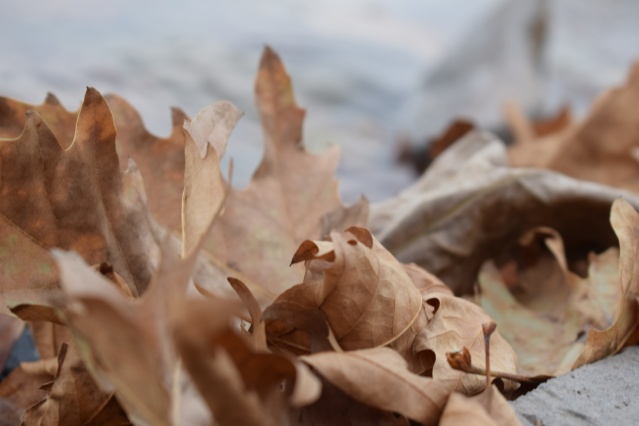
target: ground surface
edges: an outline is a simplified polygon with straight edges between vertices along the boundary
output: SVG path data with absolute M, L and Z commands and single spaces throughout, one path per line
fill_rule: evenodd
M 593 364 L 587 365 L 572 372 L 543 384 L 533 391 L 513 402 L 514 407 L 523 425 L 580 425 L 633 425 L 639 422 L 639 360 L 639 345 L 625 349 L 622 353 Z

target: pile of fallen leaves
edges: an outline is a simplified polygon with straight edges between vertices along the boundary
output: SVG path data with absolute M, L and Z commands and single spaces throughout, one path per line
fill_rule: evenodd
M 473 130 L 445 148 L 415 186 L 370 209 L 365 199 L 348 208 L 340 201 L 335 173 L 339 153 L 335 147 L 320 155 L 307 154 L 302 143 L 303 110 L 296 105 L 289 77 L 275 52 L 265 49 L 256 81 L 256 98 L 264 133 L 264 157 L 246 190 L 235 189 L 220 165 L 229 137 L 241 114 L 230 102 L 219 102 L 201 110 L 192 121 L 177 109 L 173 111 L 173 133 L 166 139 L 148 134 L 135 110 L 123 99 L 88 88 L 80 112 L 67 112 L 52 95 L 38 107 L 0 97 L 0 288 L 3 362 L 27 323 L 42 360 L 23 363 L 0 383 L 0 416 L 5 424 L 76 425 L 165 425 L 518 424 L 508 401 L 543 381 L 638 343 L 639 237 L 639 197 L 628 191 L 639 189 L 639 66 L 625 85 L 602 96 L 585 119 L 574 124 L 565 115 L 545 126 L 530 122 L 514 106 L 507 112 L 518 141 L 508 149 L 491 135 Z

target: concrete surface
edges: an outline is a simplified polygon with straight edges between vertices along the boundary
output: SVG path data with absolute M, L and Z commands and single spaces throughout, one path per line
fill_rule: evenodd
M 540 385 L 538 388 L 514 401 L 513 405 L 523 425 L 542 425 L 546 426 L 559 425 L 633 425 L 639 423 L 639 352 L 639 345 L 626 349 L 617 355 L 583 367 Z

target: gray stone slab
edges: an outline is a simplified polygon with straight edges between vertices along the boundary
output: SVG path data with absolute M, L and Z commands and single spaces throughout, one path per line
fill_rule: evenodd
M 523 425 L 542 425 L 546 426 L 559 425 L 631 425 L 639 423 L 639 354 L 639 345 L 626 349 L 617 355 L 583 367 L 542 384 L 538 388 L 516 400 L 512 403 Z

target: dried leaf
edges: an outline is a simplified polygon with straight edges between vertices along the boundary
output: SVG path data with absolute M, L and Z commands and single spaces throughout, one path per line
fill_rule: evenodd
M 61 104 L 55 95 L 48 93 L 44 102 L 40 105 L 32 105 L 4 97 L 0 97 L 0 138 L 17 138 L 22 132 L 28 120 L 28 111 L 32 110 L 37 112 L 44 122 L 54 135 L 64 150 L 68 148 L 73 140 L 78 113 L 67 111 Z
M 485 265 L 480 275 L 481 303 L 499 325 L 501 333 L 513 346 L 518 356 L 520 373 L 526 375 L 560 375 L 586 363 L 592 362 L 617 352 L 627 345 L 639 322 L 636 297 L 638 279 L 632 277 L 632 267 L 637 243 L 634 239 L 635 228 L 639 229 L 639 216 L 625 200 L 617 200 L 613 205 L 611 221 L 619 239 L 621 250 L 627 253 L 631 253 L 625 264 L 621 264 L 618 249 L 612 248 L 600 255 L 591 255 L 588 278 L 583 279 L 566 269 L 563 251 L 556 260 L 556 265 L 561 265 L 553 272 L 542 264 L 537 264 L 529 269 L 541 269 L 528 279 L 536 288 L 531 287 L 528 296 L 515 298 L 504 282 L 503 277 L 492 264 Z M 580 338 L 581 334 L 586 336 L 585 342 Z M 624 278 L 623 271 L 628 271 Z
M 176 343 L 184 362 L 200 392 L 214 415 L 216 422 L 221 425 L 251 424 L 262 425 L 278 425 L 285 418 L 288 398 L 294 395 L 293 402 L 304 404 L 311 403 L 319 397 L 320 391 L 319 381 L 306 374 L 305 379 L 298 382 L 298 374 L 304 374 L 288 357 L 267 353 L 253 352 L 245 341 L 229 328 L 230 315 L 237 310 L 238 306 L 226 300 L 210 299 L 198 304 L 194 303 L 185 310 L 175 332 Z
M 23 362 L 4 380 L 0 384 L 0 399 L 9 402 L 19 418 L 30 407 L 36 403 L 44 399 L 47 395 L 47 391 L 41 388 L 44 384 L 49 383 L 54 380 L 58 367 L 58 357 L 54 357 L 33 362 Z
M 427 172 L 416 184 L 393 199 L 372 207 L 370 226 L 382 244 L 402 262 L 415 262 L 442 280 L 458 294 L 471 292 L 481 265 L 501 252 L 526 231 L 537 226 L 546 226 L 557 230 L 563 236 L 568 251 L 576 247 L 602 250 L 614 245 L 616 240 L 608 221 L 609 209 L 614 199 L 622 195 L 634 205 L 639 207 L 639 198 L 608 187 L 579 181 L 551 172 L 507 167 L 504 148 L 501 143 L 482 133 L 472 132 L 444 152 Z
M 413 325 L 420 315 L 422 302 L 420 295 L 401 265 L 372 236 L 365 228 L 351 228 L 344 233 L 332 232 L 330 242 L 305 241 L 294 255 L 294 262 L 308 261 L 305 282 L 285 292 L 265 311 L 265 315 L 280 304 L 297 305 L 302 309 L 321 309 L 341 348 L 348 350 L 377 347 L 392 344 Z M 286 340 L 278 326 L 278 321 L 266 322 L 267 335 Z
M 261 60 L 255 89 L 265 140 L 264 157 L 247 188 L 243 191 L 232 190 L 227 200 L 224 213 L 216 223 L 207 250 L 230 267 L 243 274 L 242 280 L 250 287 L 255 287 L 248 282 L 257 283 L 274 296 L 300 280 L 303 275 L 302 266 L 287 267 L 290 256 L 302 240 L 320 237 L 321 226 L 320 220 L 324 215 L 341 207 L 334 175 L 338 158 L 338 149 L 334 146 L 322 155 L 313 155 L 306 152 L 302 144 L 302 121 L 305 113 L 295 102 L 290 79 L 276 53 L 266 47 Z
M 408 370 L 405 360 L 394 351 L 388 348 L 375 348 L 341 353 L 333 352 L 324 352 L 300 357 L 303 361 L 317 370 L 328 380 L 348 395 L 370 406 L 401 414 L 426 425 L 436 425 L 446 402 L 449 392 L 433 379 L 415 375 Z
M 485 378 L 477 375 L 467 374 L 455 370 L 448 364 L 446 354 L 460 350 L 464 347 L 468 348 L 473 359 L 478 360 L 477 365 L 485 369 L 485 350 L 483 337 L 482 324 L 491 320 L 490 316 L 480 307 L 463 299 L 445 294 L 433 293 L 429 298 L 425 298 L 426 303 L 434 307 L 434 314 L 428 325 L 421 330 L 416 339 L 414 348 L 415 352 L 432 351 L 435 355 L 435 360 L 432 377 L 448 390 L 461 392 L 467 395 L 473 395 L 485 389 Z M 494 370 L 511 373 L 517 373 L 517 358 L 513 349 L 497 330 L 491 337 L 491 365 Z M 505 385 L 507 390 L 516 389 L 517 384 L 506 380 Z
M 133 159 L 137 165 L 143 178 L 148 199 L 148 207 L 153 216 L 158 222 L 172 230 L 179 232 L 182 228 L 181 217 L 181 201 L 184 184 L 185 160 L 184 152 L 185 148 L 185 138 L 182 128 L 187 117 L 183 111 L 177 108 L 172 108 L 172 129 L 170 135 L 165 138 L 155 136 L 147 131 L 138 112 L 124 99 L 116 95 L 108 94 L 105 98 L 112 112 L 117 130 L 116 146 L 122 169 L 126 168 L 129 158 Z
M 468 397 L 458 393 L 452 393 L 442 415 L 440 423 L 441 426 L 464 426 L 470 424 L 484 426 L 515 426 L 521 424 L 513 408 L 500 393 L 494 385 L 481 393 L 472 397 Z
M 145 200 L 139 177 L 132 165 L 128 172 L 120 172 L 115 147 L 115 128 L 107 104 L 97 91 L 88 88 L 78 120 L 74 141 L 65 152 L 36 113 L 30 112 L 22 136 L 12 140 L 0 140 L 0 160 L 11 167 L 1 167 L 0 194 L 0 262 L 4 265 L 0 272 L 1 291 L 4 303 L 10 307 L 21 305 L 47 305 L 49 300 L 58 294 L 57 273 L 47 249 L 55 247 L 78 251 L 89 264 L 109 263 L 129 285 L 134 295 L 144 292 L 150 279 L 153 255 L 157 250 L 151 237 L 149 220 L 144 204 Z
M 100 412 L 106 407 L 112 398 L 112 394 L 101 392 L 100 390 L 84 367 L 76 349 L 72 345 L 68 349 L 64 346 L 58 357 L 58 369 L 52 383 L 47 385 L 48 393 L 47 397 L 31 407 L 23 414 L 22 421 L 26 424 L 55 425 L 79 425 L 90 424 L 92 420 L 101 416 Z
M 633 153 L 639 146 L 638 130 L 639 126 L 639 64 L 634 64 L 627 80 L 622 86 L 607 91 L 596 100 L 587 116 L 578 124 L 550 135 L 541 140 L 534 140 L 525 146 L 516 146 L 509 155 L 513 165 L 524 167 L 540 167 L 552 169 L 576 178 L 637 190 L 636 182 L 639 177 L 639 165 Z
M 611 325 L 605 329 L 590 329 L 587 336 L 584 350 L 573 366 L 573 369 L 585 364 L 593 362 L 620 351 L 623 347 L 639 343 L 637 328 L 639 324 L 639 270 L 636 266 L 639 246 L 639 215 L 629 203 L 622 199 L 617 199 L 612 207 L 611 223 L 619 239 L 620 248 L 619 263 L 619 285 L 620 289 L 619 306 Z

